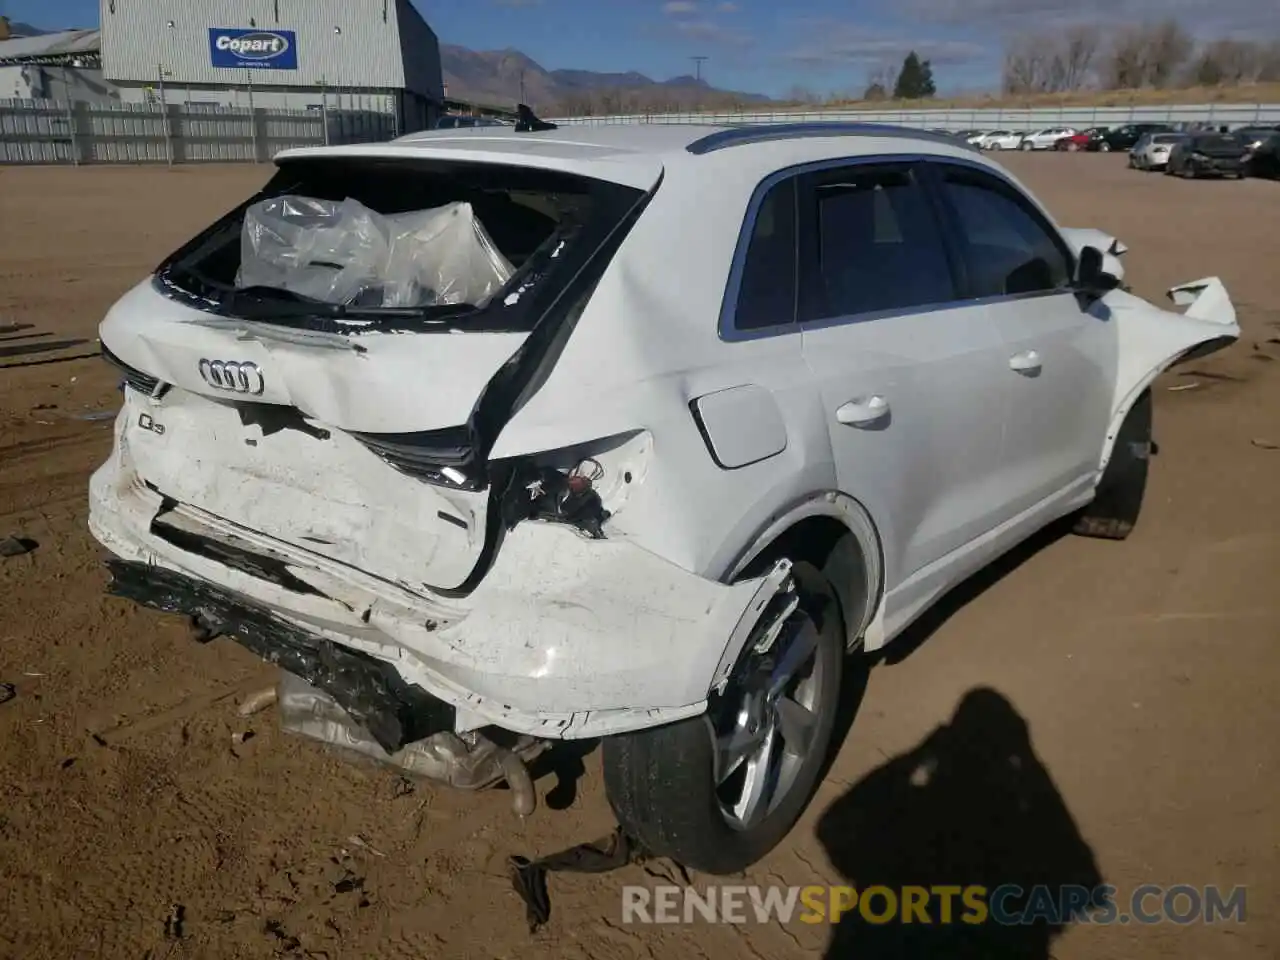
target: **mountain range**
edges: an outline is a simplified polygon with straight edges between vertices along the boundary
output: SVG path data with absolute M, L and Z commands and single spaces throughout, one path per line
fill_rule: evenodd
M 523 101 L 538 111 L 566 110 L 600 113 L 726 107 L 749 103 L 766 103 L 770 98 L 757 94 L 717 89 L 702 79 L 687 75 L 659 81 L 637 71 L 613 73 L 570 69 L 548 70 L 519 50 L 476 51 L 461 46 L 441 44 L 441 55 L 447 98 L 504 107 Z
M 9 31 L 12 38 L 33 37 L 44 35 L 54 31 L 42 30 L 22 22 L 11 21 L 9 24 Z

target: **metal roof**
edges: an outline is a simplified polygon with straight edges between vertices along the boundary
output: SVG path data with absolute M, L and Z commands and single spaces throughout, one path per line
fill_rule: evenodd
M 100 31 L 96 30 L 70 30 L 30 37 L 23 37 L 0 41 L 0 62 L 17 62 L 82 55 L 97 55 L 100 51 Z

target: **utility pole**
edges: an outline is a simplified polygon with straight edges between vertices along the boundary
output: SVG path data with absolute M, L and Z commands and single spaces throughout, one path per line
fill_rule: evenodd
M 702 64 L 709 58 L 704 55 L 703 55 L 689 57 L 695 64 L 695 79 L 700 82 L 702 78 Z
M 520 103 L 526 103 L 525 70 L 526 69 L 522 68 L 519 75 L 520 97 Z

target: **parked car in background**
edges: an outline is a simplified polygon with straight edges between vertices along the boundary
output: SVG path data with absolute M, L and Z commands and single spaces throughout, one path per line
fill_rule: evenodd
M 1280 127 L 1256 126 L 1249 126 L 1230 131 L 1243 142 L 1247 150 L 1253 150 L 1260 146 L 1264 140 L 1280 132 Z
M 1243 176 L 1246 147 L 1243 141 L 1232 134 L 1214 133 L 1196 133 L 1184 137 L 1175 144 L 1168 158 L 1165 169 L 1166 174 L 1181 176 L 1188 179 L 1204 176 Z
M 1143 136 L 1129 153 L 1129 167 L 1145 171 L 1163 170 L 1168 162 L 1169 156 L 1174 146 L 1189 135 L 1175 132 L 1173 133 L 1150 133 Z
M 1088 149 L 1092 151 L 1108 152 L 1130 150 L 1144 133 L 1173 132 L 1173 128 L 1168 123 L 1136 123 L 1108 129 L 1090 142 Z
M 476 116 L 448 114 L 440 117 L 436 124 L 436 129 L 447 129 L 485 127 L 500 127 L 510 125 L 494 118 Z
M 1280 179 L 1280 133 L 1275 133 L 1260 142 L 1256 147 L 1246 149 L 1243 159 L 1243 170 L 1246 176 L 1261 178 Z
M 1018 149 L 1024 135 L 1021 131 L 997 130 L 984 135 L 979 140 L 976 145 L 982 150 L 1009 150 Z
M 1057 150 L 1074 152 L 1088 149 L 1089 143 L 1108 129 L 1104 127 L 1093 127 L 1059 139 L 1054 146 Z
M 1018 147 L 1023 151 L 1040 150 L 1053 150 L 1059 140 L 1074 135 L 1076 130 L 1070 127 L 1052 127 L 1034 131 L 1024 136 Z

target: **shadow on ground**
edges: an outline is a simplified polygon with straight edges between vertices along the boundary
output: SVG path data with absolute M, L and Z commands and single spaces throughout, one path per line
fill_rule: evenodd
M 1056 892 L 1065 885 L 1092 890 L 1102 882 L 1096 861 L 1048 773 L 1035 754 L 1026 722 L 1002 694 L 982 687 L 967 693 L 949 723 L 938 728 L 915 748 L 872 771 L 830 807 L 819 820 L 816 834 L 842 881 L 862 891 L 873 885 L 900 891 L 905 887 L 954 887 L 952 923 L 941 923 L 940 898 L 931 896 L 926 906 L 931 923 L 901 921 L 901 912 L 889 922 L 869 922 L 857 908 L 839 919 L 826 954 L 827 960 L 944 958 L 959 960 L 1049 960 L 1051 942 L 1064 928 L 1060 918 L 1049 916 L 1027 924 L 958 923 L 967 911 L 957 888 L 978 884 L 989 891 L 1012 884 L 1024 891 L 999 902 L 1004 911 L 1015 912 L 1028 906 L 1026 895 L 1041 884 Z M 883 917 L 885 900 L 872 898 L 871 920 Z

